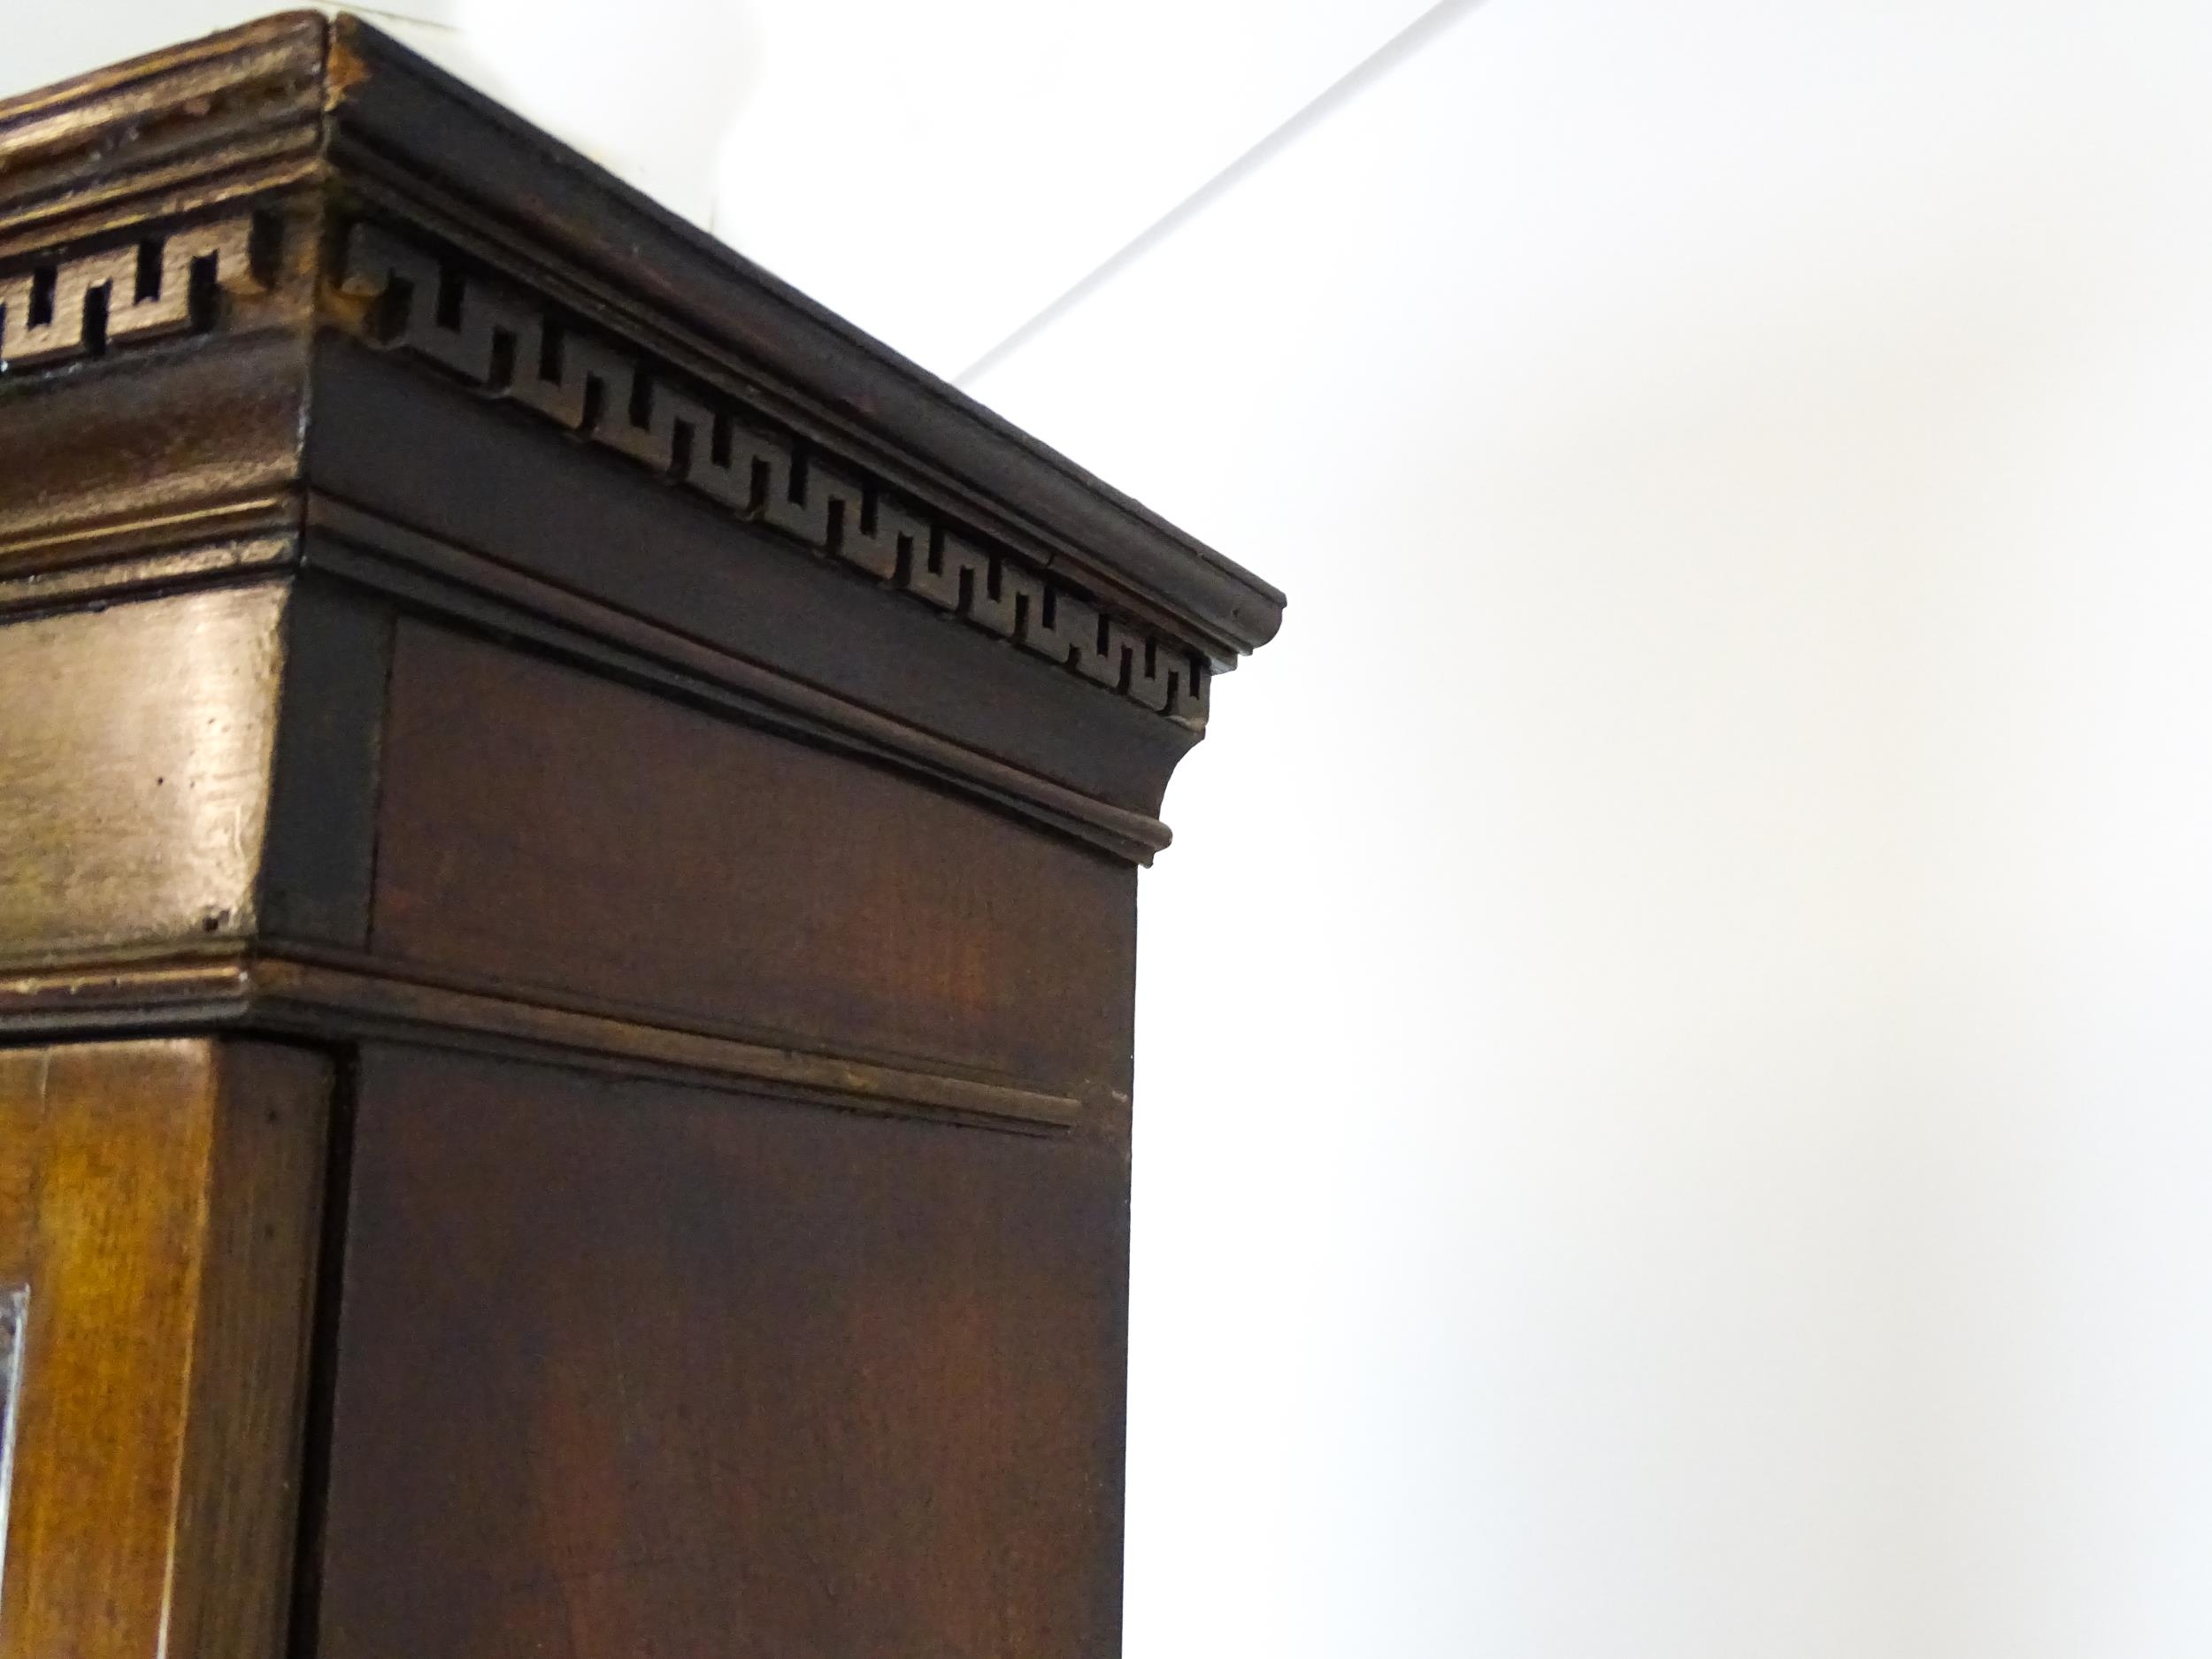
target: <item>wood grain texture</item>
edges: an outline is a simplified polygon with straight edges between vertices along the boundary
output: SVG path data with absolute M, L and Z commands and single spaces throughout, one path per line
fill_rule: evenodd
M 376 1048 L 360 1071 L 322 1567 L 319 1659 L 455 1659 L 540 1653 L 586 1659 L 649 1654 L 737 1659 L 1103 1659 L 1118 1642 L 1126 1230 L 1125 1165 L 1110 1141 L 977 1134 L 952 1127 L 821 1113 L 719 1093 L 584 1079 L 554 1069 Z
M 674 1016 L 741 1025 L 775 1041 L 885 1058 L 920 1056 L 1072 1094 L 1126 1090 L 1134 943 L 1134 872 L 1126 865 L 905 780 L 558 665 L 403 619 L 396 647 L 377 858 L 373 949 L 407 963 L 606 997 Z
M 0 625 L 0 794 L 9 818 L 5 856 L 0 858 L 0 958 L 24 961 L 95 948 L 242 934 L 252 926 L 276 713 L 283 587 L 266 583 L 151 599 L 99 611 L 32 618 Z
M 30 1286 L 12 1505 L 0 1609 L 0 1659 L 276 1659 L 280 1653 L 294 1532 L 295 1478 L 330 1070 L 307 1051 L 201 1039 L 0 1050 L 0 1280 Z

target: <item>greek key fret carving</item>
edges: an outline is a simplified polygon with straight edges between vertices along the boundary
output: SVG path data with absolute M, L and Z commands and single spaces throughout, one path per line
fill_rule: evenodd
M 803 545 L 1187 726 L 1204 727 L 1211 672 L 1202 655 L 1109 614 L 1051 577 L 995 549 L 799 437 L 778 430 L 731 399 L 678 380 L 633 350 L 557 318 L 530 296 L 453 265 L 373 224 L 351 227 L 336 285 L 342 294 L 369 304 L 368 334 L 377 345 L 424 357 L 454 373 L 484 395 L 516 403 L 749 520 L 774 527 Z
M 123 247 L 40 265 L 12 277 L 0 278 L 0 370 L 17 371 L 98 354 L 108 348 L 196 331 L 211 325 L 219 293 L 257 294 L 267 287 L 256 220 L 241 218 L 180 228 Z

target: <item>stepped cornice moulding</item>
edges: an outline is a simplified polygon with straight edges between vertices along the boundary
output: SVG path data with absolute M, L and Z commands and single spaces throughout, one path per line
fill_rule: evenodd
M 791 436 L 844 457 L 868 477 L 1083 595 L 1152 638 L 1179 641 L 1221 672 L 1273 636 L 1283 612 L 1279 591 L 564 147 L 359 19 L 289 13 L 0 104 L 0 271 L 77 256 L 236 204 L 298 213 L 303 186 L 326 236 L 358 213 L 518 288 L 704 386 L 734 396 Z

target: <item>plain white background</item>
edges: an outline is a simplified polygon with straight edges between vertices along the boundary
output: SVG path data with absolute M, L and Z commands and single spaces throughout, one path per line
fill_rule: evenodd
M 1715 0 L 1498 0 L 1455 7 L 974 377 L 970 389 L 1291 592 L 1282 639 L 1217 691 L 1215 728 L 1168 798 L 1179 841 L 1144 879 L 1128 1577 L 1131 1659 L 1504 1655 L 1515 1659 L 2199 1659 L 2212 1648 L 2212 14 L 2179 0 L 1870 0 L 1845 8 Z M 412 34 L 931 366 L 956 374 L 1415 18 L 1418 7 L 1346 0 L 1121 4 L 453 1 Z M 234 6 L 25 5 L 0 76 L 25 86 L 241 13 Z

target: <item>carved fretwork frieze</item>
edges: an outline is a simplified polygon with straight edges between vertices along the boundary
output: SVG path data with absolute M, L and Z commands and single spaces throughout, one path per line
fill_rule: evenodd
M 276 250 L 274 220 L 241 215 L 211 222 L 170 227 L 117 247 L 33 265 L 0 279 L 0 372 L 15 373 L 98 355 L 108 349 L 203 330 L 218 323 L 223 296 L 262 293 L 269 287 Z
M 459 267 L 373 223 L 349 227 L 335 285 L 356 306 L 366 303 L 366 333 L 373 344 L 433 361 L 485 395 L 503 399 L 621 455 L 731 513 L 780 532 L 800 544 L 1190 727 L 1203 729 L 1211 669 L 1202 654 L 1102 610 L 1093 599 L 899 494 L 850 460 L 831 456 L 726 396 L 677 374 L 637 349 L 563 319 L 549 303 L 495 279 Z
M 378 347 L 436 364 L 481 394 L 506 401 L 626 459 L 737 518 L 767 527 L 895 591 L 1196 731 L 1206 723 L 1211 667 L 1202 650 L 1103 608 L 1095 597 L 787 428 L 731 395 L 674 370 L 640 347 L 579 323 L 526 289 L 444 258 L 377 224 L 349 226 L 332 280 L 340 310 Z M 280 280 L 280 217 L 252 212 L 143 229 L 127 242 L 12 263 L 0 275 L 0 381 L 180 335 L 253 325 L 246 302 L 273 293 Z

